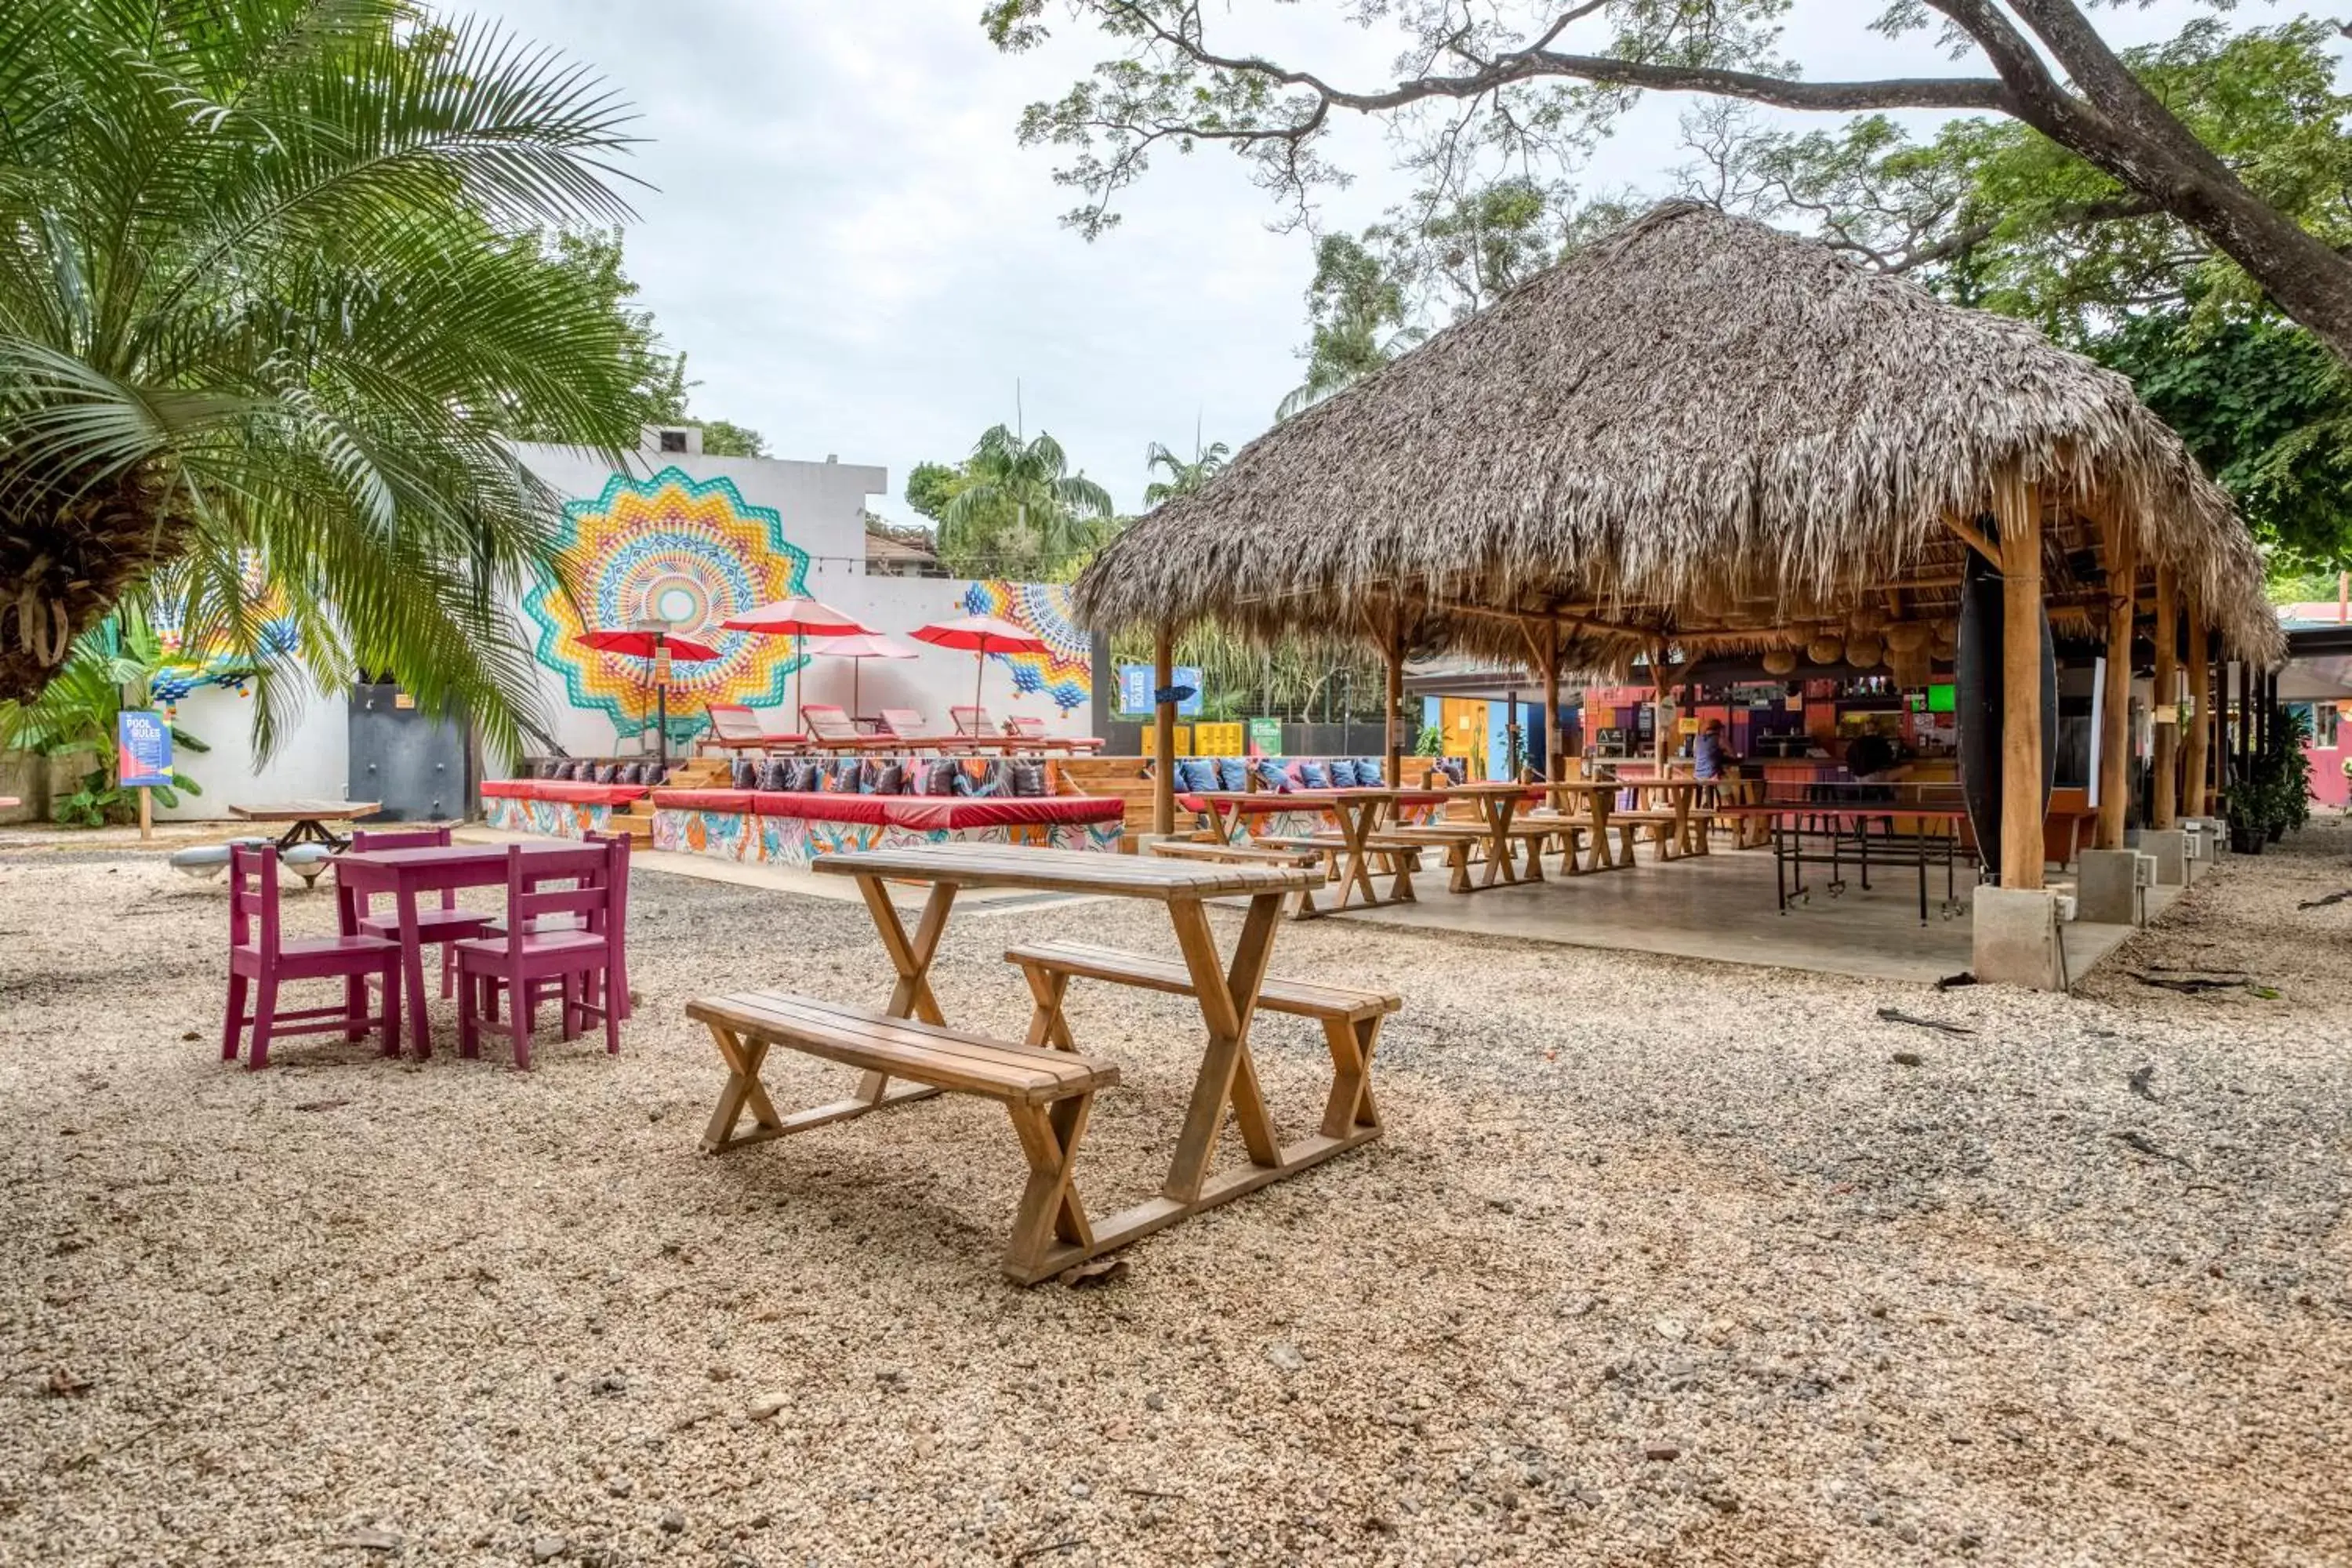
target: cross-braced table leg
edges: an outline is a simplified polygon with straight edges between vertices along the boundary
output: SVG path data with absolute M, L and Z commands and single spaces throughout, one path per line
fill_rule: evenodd
M 1226 1110 L 1230 1106 L 1253 1163 L 1278 1167 L 1282 1155 L 1247 1047 L 1247 1030 L 1266 971 L 1281 900 L 1280 894 L 1255 895 L 1229 965 L 1221 969 L 1205 912 L 1199 901 L 1175 901 L 1169 908 L 1210 1037 L 1163 1191 L 1166 1197 L 1187 1204 L 1198 1201 L 1207 1178 Z
M 870 1097 L 862 1090 L 856 1097 L 779 1116 L 759 1078 L 770 1047 L 768 1040 L 742 1036 L 714 1023 L 708 1026 L 729 1075 L 700 1144 L 705 1152 L 717 1153 L 863 1115 L 891 1105 L 934 1096 L 940 1091 L 924 1085 L 904 1085 Z M 747 1109 L 754 1119 L 752 1130 L 740 1133 L 736 1131 Z
M 1380 1120 L 1370 1085 L 1370 1070 L 1383 1016 L 1377 1015 L 1366 1019 L 1325 1018 L 1324 1025 L 1332 1057 L 1335 1074 L 1321 1126 L 1322 1137 L 1343 1140 L 1360 1128 L 1378 1129 Z
M 877 927 L 877 933 L 898 977 L 886 1010 L 895 1017 L 914 1017 L 937 1026 L 946 1022 L 927 978 L 936 954 L 956 893 L 956 884 L 945 880 L 932 884 L 914 934 L 909 938 L 880 877 L 860 876 L 856 879 Z M 887 1076 L 870 1071 L 862 1076 L 857 1093 L 861 1099 L 878 1104 L 887 1093 Z
M 1335 909 L 1345 910 L 1351 896 L 1360 889 L 1364 905 L 1370 908 L 1381 902 L 1371 875 L 1370 854 L 1366 841 L 1377 825 L 1384 803 L 1377 797 L 1360 802 L 1334 801 L 1334 816 L 1346 847 L 1341 862 L 1342 879 Z

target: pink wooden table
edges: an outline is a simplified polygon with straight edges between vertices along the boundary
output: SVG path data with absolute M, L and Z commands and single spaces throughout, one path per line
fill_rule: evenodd
M 394 899 L 399 925 L 409 1044 L 419 1058 L 431 1055 L 422 950 L 416 920 L 420 895 L 473 887 L 503 886 L 507 879 L 507 844 L 436 847 L 346 853 L 335 857 L 339 919 L 343 934 L 356 934 L 359 907 L 372 895 L 387 892 Z M 552 840 L 519 846 L 527 856 L 561 853 L 581 847 L 574 842 Z

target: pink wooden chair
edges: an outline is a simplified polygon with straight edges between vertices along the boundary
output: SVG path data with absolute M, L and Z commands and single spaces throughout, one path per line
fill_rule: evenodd
M 617 847 L 619 864 L 615 874 L 617 884 L 625 889 L 628 884 L 631 839 L 625 835 L 608 835 L 590 831 L 583 834 L 583 842 Z M 560 998 L 563 987 L 561 976 L 536 981 L 526 996 L 525 1029 L 535 1030 L 536 1007 L 541 1001 Z M 533 934 L 588 929 L 585 918 L 572 912 L 541 916 L 534 924 Z M 631 1016 L 625 949 L 616 948 L 614 956 L 618 1015 L 624 1022 Z M 484 976 L 486 994 L 484 1015 L 494 1025 L 499 1022 L 507 982 L 499 975 Z M 593 1012 L 600 1005 L 602 976 L 591 973 L 583 980 L 583 1001 Z M 481 935 L 493 938 L 505 935 L 505 922 L 502 917 L 492 916 L 486 919 Z
M 508 1020 L 516 1070 L 529 1069 L 533 997 L 549 994 L 548 982 L 561 983 L 562 1039 L 574 1039 L 590 1014 L 603 1018 L 608 1053 L 618 1053 L 618 1025 L 626 1006 L 626 969 L 620 957 L 625 942 L 626 849 L 619 843 L 603 842 L 580 848 L 526 857 L 519 845 L 509 848 L 507 934 L 457 942 L 461 1057 L 478 1056 L 480 1028 L 494 983 L 509 996 Z M 577 916 L 579 925 L 555 925 L 560 916 Z M 550 882 L 571 882 L 568 888 L 549 889 Z
M 358 1041 L 371 1025 L 380 1026 L 383 1054 L 395 1056 L 399 1051 L 401 952 L 398 942 L 366 934 L 288 940 L 281 936 L 276 847 L 232 846 L 230 866 L 231 951 L 222 1057 L 226 1062 L 237 1059 L 241 1036 L 249 1025 L 252 1038 L 246 1064 L 254 1071 L 267 1067 L 269 1044 L 274 1036 L 334 1032 Z M 280 1011 L 277 1003 L 281 984 L 320 979 L 343 979 L 346 997 L 342 1005 Z M 373 1017 L 366 1013 L 369 978 L 381 980 L 382 1011 Z M 250 986 L 254 1010 L 245 1013 Z
M 486 934 L 492 918 L 482 911 L 459 909 L 454 889 L 443 889 L 439 908 L 417 910 L 416 916 L 420 944 L 441 947 L 441 996 L 454 996 L 455 963 L 453 943 Z M 355 829 L 351 837 L 350 852 L 450 847 L 451 828 L 445 826 L 391 831 Z M 373 914 L 362 903 L 356 915 L 359 932 L 396 942 L 401 938 L 396 910 Z

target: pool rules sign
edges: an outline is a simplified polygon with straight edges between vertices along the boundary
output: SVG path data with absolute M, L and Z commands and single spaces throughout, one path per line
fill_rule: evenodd
M 169 724 L 162 713 L 152 710 L 123 710 L 118 713 L 118 785 L 140 790 L 140 823 L 142 840 L 152 836 L 152 788 L 171 786 L 173 773 L 173 737 Z

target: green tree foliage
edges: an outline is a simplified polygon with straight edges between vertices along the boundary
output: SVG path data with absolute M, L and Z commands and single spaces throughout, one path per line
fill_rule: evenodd
M 1188 462 L 1162 444 L 1152 443 L 1147 450 L 1147 471 L 1166 473 L 1167 479 L 1150 481 L 1143 491 L 1146 506 L 1156 506 L 1164 501 L 1197 490 L 1223 468 L 1231 456 L 1230 447 L 1222 442 L 1201 447 L 1196 440 L 1195 457 Z
M 548 264 L 538 234 L 623 217 L 612 184 L 627 114 L 603 85 L 578 68 L 474 19 L 421 30 L 404 0 L 8 1 L 0 14 L 0 698 L 31 700 L 51 682 L 79 635 L 142 586 L 185 597 L 189 635 L 260 663 L 260 619 L 240 585 L 247 550 L 282 588 L 310 671 L 332 686 L 364 662 L 394 670 L 427 709 L 469 710 L 494 743 L 512 744 L 534 697 L 533 661 L 501 608 L 532 565 L 551 556 L 559 511 L 508 446 L 522 413 L 614 454 L 635 447 L 641 403 L 627 332 L 591 288 Z M 264 678 L 256 739 L 271 743 L 282 692 L 300 672 Z
M 1331 396 L 1385 364 L 1425 334 L 1408 324 L 1409 304 L 1399 269 L 1363 240 L 1336 233 L 1320 237 L 1316 245 L 1316 269 L 1307 292 L 1310 326 L 1306 380 L 1282 400 L 1275 417 L 1284 420 Z
M 77 790 L 56 806 L 59 819 L 76 826 L 97 826 L 110 819 L 127 819 L 136 806 L 135 793 L 121 789 L 118 774 L 117 721 L 122 710 L 150 708 L 149 683 L 172 662 L 141 607 L 133 600 L 78 637 L 66 662 L 39 694 L 28 701 L 0 700 L 0 751 L 23 750 L 40 756 L 88 755 L 93 765 L 79 779 Z M 177 805 L 181 794 L 202 794 L 194 781 L 174 772 L 172 785 L 154 789 L 155 797 L 166 807 Z M 173 724 L 170 729 L 176 750 L 200 753 L 210 749 L 201 739 Z M 257 667 L 229 668 L 215 673 L 251 679 L 261 674 Z
M 2232 496 L 2258 538 L 2276 547 L 2273 560 L 2281 573 L 2352 565 L 2352 377 L 2310 334 L 2268 311 L 2213 323 L 2185 305 L 2137 316 L 2090 341 L 2090 353 L 2132 377 L 2143 399 L 2182 435 L 2195 455 Z
M 702 434 L 702 450 L 706 456 L 762 458 L 770 455 L 764 439 L 758 432 L 725 420 L 696 421 Z
M 958 575 L 1022 577 L 1051 581 L 1066 575 L 1107 538 L 1115 522 L 1115 509 L 1108 492 L 1082 473 L 1071 474 L 1066 452 L 1048 432 L 1027 439 L 1001 424 L 985 431 L 958 474 L 939 515 L 940 558 Z
M 909 471 L 904 489 L 904 497 L 910 507 L 919 514 L 937 522 L 942 518 L 948 504 L 960 488 L 961 477 L 960 469 L 952 465 L 927 461 L 919 463 Z

